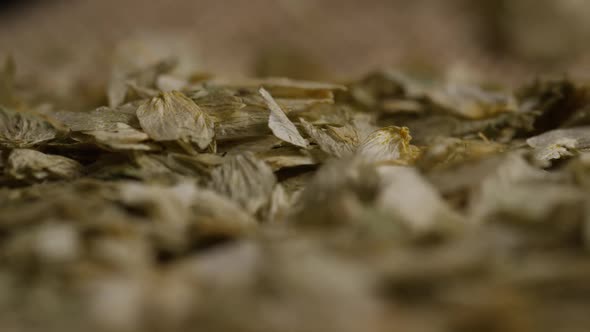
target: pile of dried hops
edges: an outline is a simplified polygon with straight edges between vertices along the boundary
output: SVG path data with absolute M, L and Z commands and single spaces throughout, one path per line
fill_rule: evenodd
M 1 331 L 291 331 L 296 332 L 355 331 L 585 331 L 590 324 L 590 261 L 587 254 L 590 241 L 590 153 L 590 94 L 587 86 L 566 81 L 537 82 L 513 92 L 457 82 L 421 79 L 390 71 L 377 72 L 345 85 L 273 79 L 226 82 L 201 76 L 181 80 L 168 74 L 174 64 L 164 61 L 137 71 L 114 75 L 104 96 L 110 105 L 87 111 L 65 111 L 28 101 L 14 83 L 14 69 L 9 61 L 0 75 L 0 325 Z

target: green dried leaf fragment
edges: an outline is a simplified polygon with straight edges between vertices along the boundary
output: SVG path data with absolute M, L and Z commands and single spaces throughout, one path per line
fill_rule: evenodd
M 142 128 L 153 140 L 160 141 L 173 141 L 178 140 L 191 142 L 196 144 L 200 149 L 204 149 L 211 144 L 215 135 L 213 120 L 201 110 L 199 106 L 183 94 L 179 92 L 164 92 L 157 97 L 153 98 L 139 107 L 136 113 Z
M 18 111 L 10 110 L 6 108 L 0 107 L 0 145 L 9 148 L 24 148 L 33 146 L 56 138 L 58 134 L 58 130 L 55 125 L 42 115 L 33 112 L 25 111 Z
M 284 141 L 300 147 L 306 148 L 309 144 L 307 140 L 303 138 L 293 123 L 289 119 L 285 113 L 268 92 L 263 87 L 259 91 L 265 101 L 267 106 L 270 110 L 270 116 L 268 121 L 268 125 L 274 135 Z
M 50 155 L 33 150 L 25 149 L 15 149 L 10 154 L 7 160 L 6 173 L 13 178 L 18 180 L 33 181 L 61 179 L 72 179 L 80 176 L 82 172 L 82 166 L 76 161 L 62 156 Z
M 417 159 L 420 153 L 420 149 L 410 144 L 412 138 L 408 128 L 402 127 L 391 126 L 377 130 L 367 137 L 357 150 L 357 154 L 362 158 L 368 161 L 375 162 L 391 162 L 405 164 L 411 164 Z
M 267 204 L 272 192 L 274 186 L 276 182 L 276 178 L 271 168 L 265 163 L 257 158 L 251 153 L 246 153 L 242 154 L 228 156 L 222 165 L 213 170 L 211 177 L 210 187 L 216 191 L 227 196 L 239 204 L 252 214 L 254 214 Z

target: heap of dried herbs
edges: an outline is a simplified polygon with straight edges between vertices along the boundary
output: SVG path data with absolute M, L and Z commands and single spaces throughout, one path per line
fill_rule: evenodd
M 167 59 L 136 71 L 115 70 L 102 94 L 105 106 L 87 110 L 57 108 L 33 98 L 34 93 L 17 85 L 14 64 L 9 60 L 0 74 L 0 331 L 242 331 L 343 332 L 372 331 L 453 332 L 482 331 L 586 331 L 590 323 L 590 158 L 590 86 L 566 81 L 539 81 L 513 91 L 447 80 L 424 79 L 392 71 L 374 72 L 359 80 L 342 84 L 320 83 L 277 78 L 225 81 L 198 74 L 179 77 L 170 74 L 176 62 Z

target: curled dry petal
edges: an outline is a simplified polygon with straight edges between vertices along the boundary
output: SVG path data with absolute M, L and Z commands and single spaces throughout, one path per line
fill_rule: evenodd
M 293 123 L 288 118 L 285 113 L 268 92 L 263 87 L 259 91 L 270 110 L 270 114 L 268 124 L 274 135 L 282 140 L 297 146 L 305 148 L 309 144 L 307 140 L 303 138 Z
M 365 139 L 365 140 L 359 147 L 357 151 L 358 155 L 367 160 L 373 162 L 398 162 L 404 164 L 409 164 L 416 160 L 420 153 L 419 148 L 410 144 L 411 138 L 408 127 L 402 127 L 390 126 L 375 131 Z

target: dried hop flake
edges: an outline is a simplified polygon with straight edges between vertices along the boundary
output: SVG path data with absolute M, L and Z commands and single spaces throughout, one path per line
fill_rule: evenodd
M 358 149 L 358 153 L 361 157 L 373 162 L 391 162 L 403 164 L 411 164 L 419 156 L 420 152 L 419 148 L 410 144 L 411 138 L 408 127 L 400 127 L 392 126 L 377 130 L 368 136 Z

